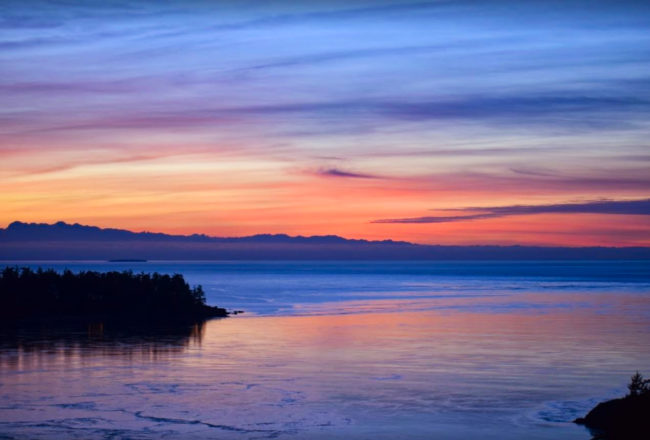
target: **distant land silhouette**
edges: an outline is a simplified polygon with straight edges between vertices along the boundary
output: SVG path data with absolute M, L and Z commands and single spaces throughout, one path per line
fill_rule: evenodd
M 161 233 L 139 232 L 58 222 L 53 224 L 16 222 L 0 230 L 0 259 L 5 260 L 242 260 L 264 260 L 273 259 L 296 260 L 513 260 L 523 259 L 534 260 L 571 260 L 594 259 L 629 260 L 650 259 L 650 247 L 562 247 L 478 245 L 470 246 L 424 245 L 392 240 L 375 241 L 348 239 L 333 235 L 309 237 L 265 234 L 242 237 L 213 237 L 201 234 L 186 235 L 170 235 Z

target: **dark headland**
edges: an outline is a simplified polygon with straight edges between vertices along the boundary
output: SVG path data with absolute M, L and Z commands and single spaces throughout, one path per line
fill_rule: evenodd
M 601 402 L 583 418 L 578 418 L 574 422 L 585 426 L 590 430 L 594 440 L 644 440 L 650 438 L 650 393 L 650 380 L 646 380 L 637 372 L 632 378 L 628 386 L 629 394 L 622 398 Z
M 0 273 L 0 320 L 5 324 L 51 321 L 128 322 L 151 323 L 194 322 L 216 317 L 224 317 L 229 314 L 225 309 L 206 305 L 202 286 L 190 287 L 181 275 L 151 274 L 113 271 L 107 272 L 82 271 L 76 274 L 68 270 L 61 273 L 51 270 L 6 267 Z

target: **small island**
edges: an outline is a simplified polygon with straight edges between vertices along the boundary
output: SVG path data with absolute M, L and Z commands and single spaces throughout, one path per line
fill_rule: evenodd
M 149 261 L 145 259 L 134 259 L 124 258 L 122 259 L 111 259 L 107 260 L 108 262 L 115 263 L 133 263 L 140 262 L 144 263 Z
M 67 320 L 86 321 L 104 321 L 154 323 L 194 322 L 216 317 L 225 317 L 229 315 L 225 309 L 206 305 L 203 287 L 197 286 L 191 288 L 181 275 L 152 274 L 114 271 L 108 272 L 83 271 L 77 273 L 67 270 L 60 273 L 53 270 L 8 267 L 0 272 L 0 319 L 4 324 Z
M 628 387 L 629 393 L 625 397 L 600 403 L 583 418 L 578 418 L 573 422 L 586 426 L 590 431 L 594 439 L 603 440 L 617 440 L 621 439 L 632 440 L 650 439 L 650 427 L 647 422 L 650 415 L 650 380 L 644 379 L 640 372 L 632 376 Z

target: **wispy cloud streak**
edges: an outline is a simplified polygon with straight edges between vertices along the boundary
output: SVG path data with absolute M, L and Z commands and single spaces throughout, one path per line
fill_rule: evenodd
M 336 168 L 328 168 L 326 169 L 321 169 L 317 170 L 316 174 L 323 177 L 346 178 L 369 179 L 375 179 L 380 177 L 369 174 L 346 171 Z
M 471 207 L 452 210 L 464 212 L 478 212 L 477 214 L 448 216 L 429 216 L 410 218 L 375 220 L 371 223 L 444 223 L 497 218 L 520 215 L 555 214 L 600 214 L 623 215 L 650 215 L 650 198 L 641 200 L 631 200 L 623 201 L 609 200 L 593 201 L 581 203 L 572 203 L 541 205 L 518 205 L 495 207 Z

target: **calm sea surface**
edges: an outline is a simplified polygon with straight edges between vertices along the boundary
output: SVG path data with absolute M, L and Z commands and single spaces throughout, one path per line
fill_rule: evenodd
M 87 328 L 18 330 L 0 335 L 0 439 L 205 439 L 329 439 L 590 439 L 588 431 L 569 422 L 602 399 L 623 395 L 628 378 L 637 370 L 650 376 L 650 262 L 271 262 L 158 262 L 136 263 L 79 262 L 0 262 L 0 266 L 9 265 L 78 270 L 125 270 L 183 274 L 190 284 L 203 284 L 209 303 L 247 313 L 190 327 L 133 329 L 110 328 L 99 323 Z

